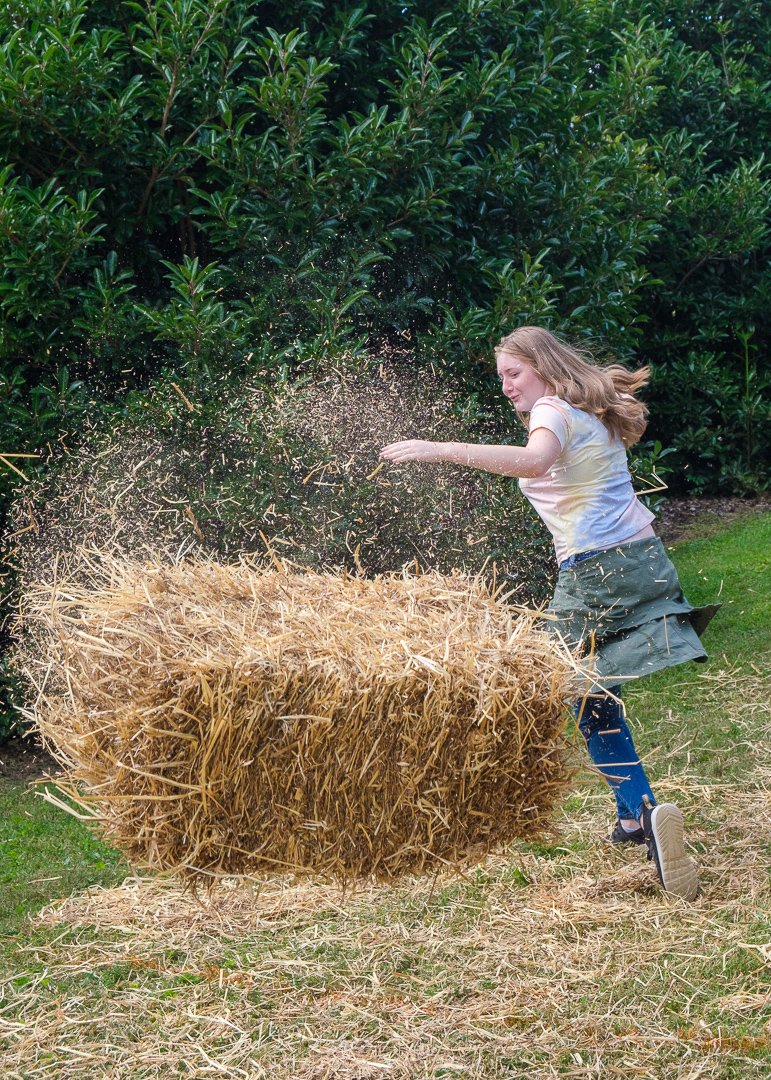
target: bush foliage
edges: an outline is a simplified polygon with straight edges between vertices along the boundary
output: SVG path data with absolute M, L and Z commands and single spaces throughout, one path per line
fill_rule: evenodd
M 695 488 L 758 487 L 768 455 L 767 347 L 769 171 L 762 152 L 769 139 L 769 7 L 756 0 L 641 0 L 634 13 L 616 1 L 525 3 L 520 0 L 457 0 L 450 4 L 300 0 L 255 4 L 230 0 L 8 0 L 0 14 L 0 139 L 6 164 L 0 175 L 0 253 L 1 451 L 37 451 L 77 428 L 94 408 L 121 409 L 126 395 L 170 369 L 205 383 L 211 373 L 245 365 L 269 374 L 347 351 L 376 351 L 384 340 L 411 340 L 419 362 L 439 356 L 470 391 L 489 388 L 489 367 L 479 364 L 500 332 L 521 321 L 538 322 L 654 364 L 654 436 L 681 451 L 672 478 L 689 477 Z

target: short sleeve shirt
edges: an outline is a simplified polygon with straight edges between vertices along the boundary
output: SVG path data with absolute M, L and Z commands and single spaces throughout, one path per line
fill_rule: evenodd
M 529 415 L 529 432 L 545 427 L 556 436 L 561 448 L 560 455 L 545 476 L 520 479 L 520 488 L 553 535 L 558 564 L 571 555 L 586 551 L 610 547 L 628 540 L 650 524 L 655 517 L 639 500 L 634 492 L 624 444 L 612 435 L 597 417 L 556 396 L 547 396 L 537 399 Z

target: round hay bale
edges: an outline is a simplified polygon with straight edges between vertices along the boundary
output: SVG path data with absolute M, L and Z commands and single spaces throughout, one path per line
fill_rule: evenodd
M 430 575 L 365 578 L 263 570 L 244 562 L 225 566 L 203 561 L 167 566 L 122 562 L 88 586 L 61 581 L 32 590 L 25 602 L 26 641 L 18 662 L 35 689 L 34 717 L 47 744 L 69 770 L 62 787 L 135 864 L 195 875 L 293 871 L 345 880 L 373 875 L 381 880 L 468 862 L 515 839 L 541 834 L 569 779 L 563 734 L 575 670 L 569 654 L 537 625 L 538 613 L 507 607 L 478 579 Z

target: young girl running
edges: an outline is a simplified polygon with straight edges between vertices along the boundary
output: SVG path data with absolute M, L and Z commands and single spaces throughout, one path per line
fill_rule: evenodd
M 528 437 L 525 447 L 406 440 L 382 448 L 381 457 L 390 462 L 451 462 L 519 478 L 522 490 L 552 534 L 560 570 L 550 609 L 556 628 L 569 645 L 590 649 L 594 682 L 586 696 L 575 703 L 574 710 L 593 762 L 606 778 L 615 796 L 618 820 L 609 840 L 615 844 L 645 844 L 666 891 L 691 900 L 698 892 L 697 867 L 685 852 L 682 813 L 673 803 L 657 804 L 628 728 L 621 699 L 621 681 L 687 661 L 707 659 L 698 637 L 717 608 L 694 609 L 685 601 L 675 569 L 651 526 L 654 516 L 635 496 L 625 450 L 641 438 L 647 423 L 647 409 L 634 395 L 649 380 L 647 367 L 632 372 L 619 365 L 597 366 L 578 350 L 542 328 L 524 326 L 503 338 L 495 351 L 502 392 L 527 421 Z

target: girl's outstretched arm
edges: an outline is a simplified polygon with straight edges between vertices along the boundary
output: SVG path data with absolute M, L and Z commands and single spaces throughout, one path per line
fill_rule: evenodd
M 489 472 L 513 477 L 528 478 L 541 476 L 548 472 L 561 453 L 560 443 L 555 434 L 546 428 L 538 428 L 531 433 L 526 446 L 490 445 L 452 442 L 444 443 L 419 440 L 409 440 L 390 444 L 381 450 L 380 457 L 387 461 L 398 463 L 413 461 L 432 462 L 448 462 L 482 469 Z

